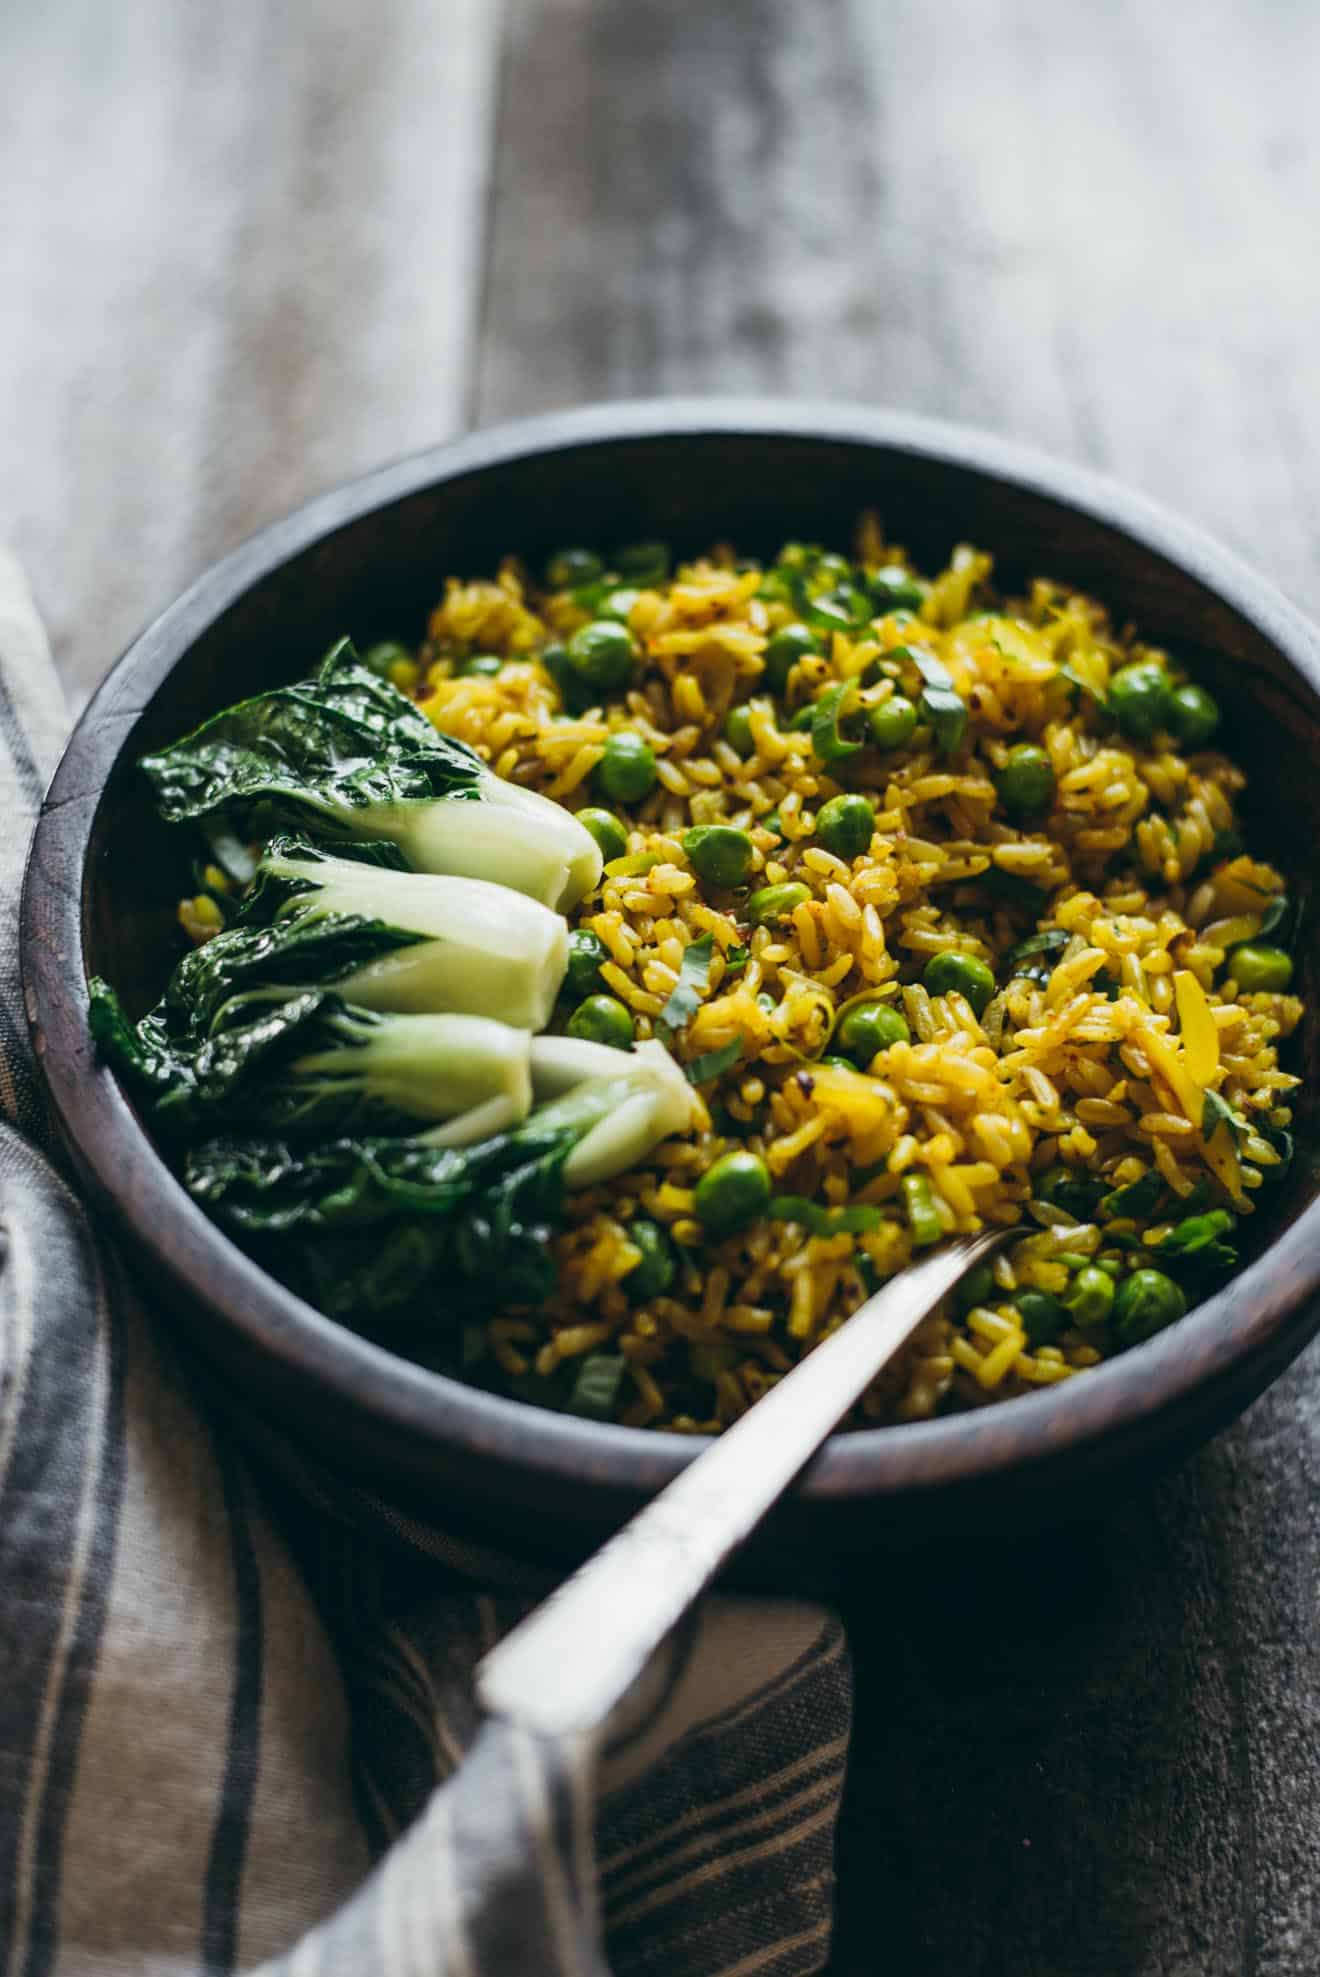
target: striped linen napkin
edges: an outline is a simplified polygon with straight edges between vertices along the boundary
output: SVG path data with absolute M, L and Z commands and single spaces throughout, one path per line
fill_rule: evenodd
M 842 1631 L 826 1611 L 786 1600 L 711 1599 L 672 1655 L 662 1702 L 620 1745 L 548 1744 L 479 1717 L 469 1687 L 474 1662 L 540 1591 L 509 1560 L 464 1550 L 280 1447 L 257 1473 L 206 1417 L 168 1325 L 155 1326 L 46 1152 L 50 1132 L 23 1025 L 16 950 L 22 851 L 67 721 L 42 630 L 18 568 L 0 551 L 0 1069 L 0 1967 L 7 1977 L 178 1977 L 260 1969 L 264 1977 L 596 1977 L 793 1977 L 825 1967 L 832 1915 L 833 1845 L 850 1725 L 850 1676 Z

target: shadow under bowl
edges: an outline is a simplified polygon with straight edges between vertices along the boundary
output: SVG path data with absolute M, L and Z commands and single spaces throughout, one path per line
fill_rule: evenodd
M 1299 989 L 1310 999 L 1301 1038 L 1297 1160 L 1266 1214 L 1246 1268 L 1220 1293 L 1156 1339 L 1063 1386 L 979 1412 L 833 1437 L 774 1515 L 767 1534 L 780 1559 L 1059 1518 L 1172 1461 L 1233 1417 L 1293 1358 L 1320 1325 L 1320 1175 L 1312 1099 L 1320 1020 L 1309 850 L 1320 822 L 1320 637 L 1272 589 L 1203 537 L 1120 489 L 974 433 L 858 407 L 709 400 L 627 404 L 522 422 L 427 452 L 321 497 L 265 530 L 207 573 L 131 646 L 86 709 L 54 779 L 32 845 L 22 911 L 23 978 L 33 1038 L 55 1113 L 76 1165 L 240 1418 L 310 1453 L 408 1513 L 551 1557 L 579 1553 L 669 1479 L 703 1444 L 692 1438 L 593 1424 L 488 1395 L 423 1369 L 325 1319 L 262 1271 L 194 1206 L 87 1039 L 86 975 L 103 973 L 138 1013 L 157 997 L 178 947 L 173 903 L 188 886 L 189 846 L 157 820 L 136 760 L 235 699 L 302 674 L 336 636 L 417 638 L 449 572 L 490 573 L 509 550 L 535 564 L 565 539 L 608 544 L 655 536 L 690 554 L 720 539 L 759 554 L 792 537 L 846 545 L 860 510 L 872 506 L 923 568 L 940 567 L 960 540 L 991 549 L 1005 590 L 1045 573 L 1096 595 L 1152 642 L 1169 646 L 1220 699 L 1225 745 L 1250 776 L 1246 813 L 1252 846 L 1278 861 L 1303 902 Z

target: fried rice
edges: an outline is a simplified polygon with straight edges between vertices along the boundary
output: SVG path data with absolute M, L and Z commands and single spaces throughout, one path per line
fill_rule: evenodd
M 498 773 L 576 809 L 601 801 L 592 784 L 611 733 L 629 729 L 654 751 L 655 787 L 635 806 L 615 806 L 628 840 L 572 919 L 602 943 L 601 987 L 630 1011 L 638 1040 L 660 1034 L 697 1081 L 694 1129 L 659 1146 L 647 1167 L 573 1198 L 556 1250 L 558 1291 L 543 1308 L 499 1311 L 485 1325 L 484 1350 L 497 1379 L 524 1394 L 591 1353 L 623 1361 L 613 1412 L 622 1422 L 692 1432 L 716 1430 L 738 1416 L 914 1252 L 904 1177 L 923 1176 L 940 1234 L 1012 1225 L 1022 1232 L 967 1298 L 932 1315 L 865 1396 L 856 1423 L 904 1422 L 1024 1394 L 1070 1379 L 1120 1347 L 1109 1326 L 1068 1322 L 1048 1343 L 1033 1342 L 1021 1314 L 1024 1289 L 1059 1300 L 1083 1261 L 1121 1275 L 1153 1262 L 1182 1217 L 1212 1205 L 1250 1216 L 1286 1157 L 1291 1076 L 1277 1054 L 1302 1013 L 1295 995 L 1240 989 L 1231 962 L 1283 894 L 1283 876 L 1241 848 L 1235 806 L 1245 778 L 1221 752 L 1116 733 L 1105 699 L 1118 669 L 1147 660 L 1182 678 L 1176 659 L 1114 624 L 1101 603 L 1044 578 L 1016 599 L 995 594 L 990 556 L 963 545 L 934 579 L 913 584 L 921 602 L 821 636 L 771 700 L 762 680 L 768 641 L 803 608 L 785 572 L 811 572 L 815 553 L 792 546 L 766 566 L 720 548 L 618 601 L 639 656 L 627 688 L 579 712 L 566 708 L 555 654 L 600 609 L 597 596 L 540 586 L 512 559 L 493 581 L 449 580 L 418 657 L 393 671 L 438 728 L 469 743 Z M 896 692 L 920 695 L 913 650 L 941 660 L 968 712 L 964 739 L 947 754 L 925 720 L 904 748 L 857 748 L 824 762 L 795 713 L 838 684 L 851 733 Z M 695 1213 L 700 1178 L 731 1148 L 759 1155 L 771 1177 L 775 1211 L 718 1240 Z M 910 1036 L 854 1068 L 828 1049 L 840 1011 L 861 993 L 886 999 L 905 1019 Z M 1014 822 L 996 796 L 1010 746 L 1037 742 L 1053 768 L 1054 803 L 1035 821 Z M 683 848 L 687 830 L 735 824 L 751 838 L 752 872 L 737 891 L 705 883 Z M 876 813 L 869 847 L 849 859 L 826 850 L 815 830 L 821 805 L 844 790 L 864 793 Z M 922 986 L 931 957 L 952 950 L 989 964 L 997 989 L 978 1017 L 966 996 Z M 665 1293 L 639 1299 L 628 1283 L 643 1254 L 629 1234 L 642 1217 L 663 1228 L 678 1266 Z M 665 1021 L 687 952 L 706 936 L 711 950 L 692 1014 L 677 1030 Z M 912 568 L 866 516 L 854 549 L 858 579 Z M 1104 1209 L 1064 1207 L 1037 1192 L 1041 1175 L 1062 1168 L 1090 1178 Z M 787 918 L 750 925 L 748 890 L 791 882 L 806 890 Z M 1005 961 L 1044 932 L 1047 965 L 1017 971 Z M 1149 1175 L 1151 1209 L 1125 1214 L 1117 1192 Z M 724 737 L 729 708 L 746 702 L 743 750 Z M 465 672 L 475 653 L 504 663 Z

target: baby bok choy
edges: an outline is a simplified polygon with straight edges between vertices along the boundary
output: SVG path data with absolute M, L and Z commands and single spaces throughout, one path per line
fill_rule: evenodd
M 642 1044 L 629 1053 L 558 1039 L 536 1039 L 530 1045 L 533 1085 L 551 1094 L 523 1124 L 465 1148 L 440 1144 L 436 1132 L 397 1138 L 368 1135 L 304 1142 L 295 1137 L 219 1137 L 194 1147 L 187 1156 L 184 1180 L 195 1198 L 272 1269 L 328 1314 L 365 1329 L 402 1322 L 430 1326 L 459 1314 L 469 1297 L 485 1307 L 540 1301 L 552 1291 L 556 1269 L 548 1246 L 562 1221 L 565 1190 L 597 1184 L 643 1159 L 661 1139 L 689 1124 L 693 1095 L 679 1068 L 659 1043 Z
M 300 989 L 333 985 L 348 1003 L 375 1010 L 409 1013 L 467 1013 L 534 1031 L 547 1023 L 568 963 L 567 927 L 563 917 L 519 893 L 476 879 L 404 872 L 393 846 L 343 845 L 333 854 L 301 838 L 277 837 L 263 854 L 254 883 L 232 925 L 183 959 L 166 991 L 161 1010 L 172 1034 L 210 1032 L 231 998 L 265 992 L 274 1000 Z
M 312 988 L 276 1002 L 263 993 L 231 997 L 210 1033 L 172 1032 L 157 1010 L 133 1027 L 107 983 L 91 983 L 91 1028 L 101 1054 L 144 1099 L 155 1125 L 175 1138 L 232 1127 L 296 1134 L 413 1131 L 424 1121 L 447 1121 L 432 1143 L 466 1145 L 521 1123 L 533 1105 L 530 1033 L 476 1015 L 380 1013 L 349 1005 L 335 992 Z
M 238 703 L 179 741 L 142 759 L 162 815 L 169 821 L 195 820 L 231 839 L 236 828 L 258 838 L 291 826 L 325 838 L 384 840 L 397 846 L 411 869 L 496 883 L 558 910 L 569 910 L 598 883 L 602 867 L 600 850 L 587 829 L 557 803 L 494 775 L 470 748 L 437 731 L 413 701 L 360 664 L 350 639 L 337 642 L 310 678 Z
M 518 1027 L 541 1029 L 548 1020 L 568 964 L 568 933 L 564 918 L 517 891 L 479 879 L 412 873 L 326 852 L 303 840 L 277 837 L 264 852 L 245 919 L 258 916 L 293 929 L 310 929 L 335 918 L 373 919 L 417 936 L 412 942 L 366 960 L 339 983 L 345 998 L 367 1007 L 400 1011 L 453 1011 L 483 1014 Z

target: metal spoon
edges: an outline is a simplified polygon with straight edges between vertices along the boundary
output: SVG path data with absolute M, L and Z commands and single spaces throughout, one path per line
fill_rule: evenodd
M 476 1695 L 484 1709 L 549 1737 L 585 1733 L 602 1726 L 643 1674 L 652 1655 L 738 1547 L 744 1542 L 854 1402 L 937 1302 L 1005 1239 L 1003 1231 L 947 1243 L 891 1280 L 724 1433 L 483 1658 L 476 1671 Z

